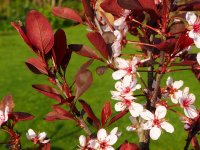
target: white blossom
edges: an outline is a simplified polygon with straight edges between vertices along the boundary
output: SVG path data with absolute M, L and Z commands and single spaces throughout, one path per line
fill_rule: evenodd
M 196 16 L 194 12 L 187 12 L 186 15 L 186 19 L 188 23 L 189 24 L 191 29 L 188 34 L 190 38 L 192 38 L 197 48 L 200 48 L 200 21 L 198 17 Z
M 115 134 L 113 133 L 116 133 L 116 130 L 109 134 L 108 135 L 106 130 L 102 128 L 103 129 L 100 129 L 97 133 L 97 139 L 92 139 L 87 143 L 89 143 L 88 147 L 96 150 L 114 150 L 114 148 L 112 146 L 117 142 L 118 138 L 119 137 Z
M 79 147 L 78 150 L 87 150 L 87 140 L 85 136 L 83 135 L 82 134 L 79 138 L 79 143 L 81 144 L 77 147 Z
M 37 134 L 31 129 L 30 128 L 26 134 L 27 139 L 33 141 L 35 145 L 36 144 L 39 142 L 45 144 L 49 142 L 50 140 L 51 139 L 46 139 L 47 134 L 45 133 L 47 132 L 42 132 L 38 134 Z
M 181 90 L 178 90 L 183 86 L 183 82 L 182 80 L 176 81 L 172 81 L 174 80 L 170 77 L 168 77 L 166 82 L 167 88 L 167 93 L 170 97 L 173 103 L 177 104 L 178 103 L 178 99 L 181 94 Z
M 182 95 L 179 97 L 179 101 L 180 105 L 184 110 L 185 115 L 189 118 L 195 118 L 198 114 L 194 105 L 192 104 L 195 102 L 195 98 L 196 99 L 194 94 L 192 93 L 189 94 L 189 88 L 187 87 L 182 91 Z
M 142 125 L 143 129 L 146 130 L 150 130 L 150 135 L 151 139 L 156 140 L 160 137 L 162 129 L 161 131 L 161 127 L 162 128 L 167 132 L 172 133 L 174 132 L 174 128 L 170 123 L 166 122 L 164 118 L 166 115 L 167 111 L 166 107 L 162 106 L 158 106 L 156 109 L 155 114 L 151 113 L 150 111 L 146 110 L 145 111 L 141 113 L 141 117 L 146 120 L 148 121 Z
M 122 58 L 117 57 L 116 59 L 115 57 L 115 65 L 118 70 L 114 72 L 113 72 L 112 76 L 114 80 L 118 80 L 126 76 L 132 76 L 135 72 L 136 74 L 136 67 L 138 66 L 136 66 L 138 62 L 138 59 L 135 57 L 132 58 L 132 60 L 126 60 Z

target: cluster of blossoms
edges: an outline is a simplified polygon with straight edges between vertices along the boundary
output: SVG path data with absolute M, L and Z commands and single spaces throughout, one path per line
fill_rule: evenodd
M 114 33 L 115 37 L 115 41 L 113 42 L 112 47 L 113 57 L 118 57 L 121 53 L 123 42 L 124 36 L 125 38 L 126 33 L 128 30 L 128 26 L 126 22 L 126 19 L 131 12 L 130 10 L 124 10 L 124 11 L 121 17 L 114 21 L 114 25 L 115 29 Z
M 167 86 L 164 91 L 163 97 L 165 98 L 170 97 L 173 104 L 179 104 L 182 109 L 183 107 L 185 115 L 189 118 L 193 118 L 197 117 L 198 113 L 197 113 L 196 109 L 193 104 L 195 101 L 195 95 L 193 93 L 189 93 L 189 89 L 190 88 L 186 87 L 182 90 L 179 89 L 183 86 L 183 82 L 182 80 L 176 81 L 172 81 L 174 80 L 170 77 L 168 77 L 167 82 L 166 81 Z
M 193 12 L 187 12 L 186 15 L 186 20 L 188 23 L 189 24 L 188 29 L 189 30 L 188 33 L 189 37 L 193 39 L 194 43 L 197 48 L 200 48 L 200 20 L 198 16 Z M 197 61 L 199 64 L 200 66 L 200 53 L 198 53 L 197 56 Z
M 97 138 L 94 138 L 88 139 L 83 135 L 80 136 L 79 139 L 80 144 L 78 150 L 91 150 L 89 149 L 96 150 L 114 150 L 114 148 L 112 146 L 117 142 L 118 138 L 118 136 L 122 135 L 121 134 L 121 133 L 116 132 L 118 131 L 118 128 L 116 127 L 108 134 L 106 130 L 104 129 L 103 128 L 98 130 L 97 134 Z
M 121 80 L 116 82 L 115 87 L 117 91 L 111 91 L 112 97 L 112 99 L 120 101 L 121 102 L 116 103 L 115 106 L 115 110 L 118 111 L 122 111 L 128 108 L 132 116 L 136 117 L 140 115 L 140 114 L 143 110 L 143 106 L 140 104 L 135 102 L 136 98 L 136 97 L 133 96 L 133 92 L 141 88 L 141 84 L 137 84 L 136 71 L 137 65 L 139 62 L 140 61 L 136 58 L 138 57 L 134 57 L 130 60 L 126 60 L 122 58 L 117 57 L 115 60 L 115 63 L 116 67 L 118 70 L 114 72 L 113 73 L 112 75 L 114 80 Z

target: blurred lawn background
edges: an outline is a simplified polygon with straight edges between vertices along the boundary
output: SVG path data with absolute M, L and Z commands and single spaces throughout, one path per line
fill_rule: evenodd
M 55 101 L 46 97 L 32 89 L 31 84 L 50 84 L 45 76 L 37 75 L 32 74 L 27 68 L 24 63 L 28 58 L 36 56 L 32 52 L 26 45 L 17 33 L 13 31 L 8 33 L 6 31 L 0 34 L 0 70 L 1 74 L 0 83 L 0 99 L 7 94 L 12 93 L 15 101 L 15 111 L 22 111 L 31 113 L 35 116 L 34 120 L 18 123 L 15 129 L 22 133 L 22 138 L 23 150 L 32 144 L 32 143 L 26 140 L 25 134 L 30 127 L 36 131 L 43 131 L 47 132 L 48 136 L 51 140 L 52 146 L 52 150 L 74 150 L 79 143 L 78 139 L 81 134 L 86 134 L 78 127 L 76 127 L 75 123 L 71 121 L 67 121 L 47 122 L 42 119 L 51 109 L 51 105 L 56 103 Z M 114 82 L 111 76 L 112 71 L 108 70 L 103 76 L 98 76 L 95 72 L 96 67 L 103 64 L 95 61 L 90 68 L 92 70 L 94 78 L 94 82 L 92 86 L 81 98 L 87 101 L 95 111 L 96 115 L 100 118 L 101 111 L 101 107 L 105 101 L 111 98 L 110 90 L 114 90 Z M 186 137 L 186 133 L 183 129 L 183 125 L 177 116 L 170 112 L 166 115 L 169 122 L 173 124 L 175 128 L 175 132 L 173 134 L 163 133 L 158 141 L 151 141 L 151 149 L 156 150 L 181 150 L 184 146 Z M 196 95 L 196 103 L 198 107 L 200 107 L 199 96 L 200 98 L 199 87 L 199 83 L 191 72 L 186 71 L 175 73 L 169 73 L 175 80 L 184 80 L 184 86 L 189 86 L 191 91 Z M 77 26 L 69 27 L 65 28 L 68 41 L 68 44 L 73 44 L 77 43 L 91 46 L 86 37 L 87 31 L 85 27 L 79 25 Z M 130 132 L 126 132 L 126 127 L 130 124 L 129 114 L 118 122 L 113 124 L 110 128 L 111 129 L 116 126 L 119 126 L 119 131 L 124 132 L 116 145 L 117 148 L 125 139 L 137 143 L 137 137 L 136 133 Z M 72 83 L 76 72 L 83 62 L 87 61 L 88 59 L 79 56 L 74 53 L 67 70 L 67 82 Z M 6 141 L 7 136 L 3 132 L 0 132 L 0 142 Z M 126 49 L 130 52 L 136 52 L 133 46 L 129 45 Z M 164 86 L 168 74 L 162 79 L 162 83 Z M 5 146 L 0 144 L 0 150 L 4 150 Z M 62 20 L 55 18 L 55 22 L 59 21 L 62 22 Z M 113 106 L 116 101 L 111 100 Z M 51 16 L 50 11 L 46 17 Z M 5 24 L 11 28 L 10 23 Z M 61 26 L 67 26 L 61 23 Z M 27 9 L 32 9 L 31 7 Z

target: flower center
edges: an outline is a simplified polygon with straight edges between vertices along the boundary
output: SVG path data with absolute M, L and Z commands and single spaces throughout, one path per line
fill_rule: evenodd
M 125 106 L 130 106 L 131 105 L 131 101 L 126 99 L 124 99 L 123 102 Z
M 194 24 L 193 27 L 194 32 L 196 32 L 196 33 L 200 31 L 200 23 L 196 23 L 198 24 Z
M 160 127 L 160 120 L 156 118 L 153 120 L 153 124 L 157 126 L 158 127 Z
M 132 73 L 132 69 L 133 68 L 129 67 L 125 69 L 129 75 L 130 74 Z
M 100 143 L 100 147 L 101 149 L 105 149 L 108 145 L 106 141 L 104 141 Z
M 183 100 L 182 106 L 186 108 L 189 107 L 191 99 L 187 98 Z
M 130 87 L 126 87 L 123 92 L 126 94 L 130 92 L 131 90 L 131 88 Z

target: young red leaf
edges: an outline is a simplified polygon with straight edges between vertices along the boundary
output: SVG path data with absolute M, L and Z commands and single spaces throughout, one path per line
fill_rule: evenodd
M 61 65 L 62 68 L 64 72 L 65 72 L 71 58 L 72 52 L 71 50 L 67 48 L 66 51 L 65 55 L 62 60 Z
M 72 9 L 65 7 L 53 7 L 52 11 L 54 15 L 65 19 L 68 19 L 81 23 L 83 22 L 81 18 L 78 13 L 77 13 Z
M 48 113 L 45 117 L 45 120 L 48 121 L 63 120 L 72 120 L 77 121 L 77 120 L 74 116 L 74 115 L 68 112 L 62 108 L 58 106 L 53 106 L 53 111 Z
M 76 72 L 75 79 L 75 99 L 79 98 L 91 85 L 93 81 L 93 77 L 91 71 L 90 71 L 86 68 L 93 62 L 89 61 L 87 62 L 81 66 L 81 67 L 77 73 Z
M 107 45 L 104 40 L 100 33 L 96 32 L 90 32 L 92 33 L 88 33 L 87 36 L 89 40 L 93 45 L 101 54 L 105 59 L 108 59 L 109 55 L 109 51 L 107 47 Z
M 90 119 L 92 119 L 95 124 L 99 129 L 100 126 L 100 121 L 99 120 L 95 115 L 89 104 L 88 104 L 84 101 L 83 100 L 79 100 L 79 101 L 81 104 L 83 108 L 83 109 L 87 114 Z
M 102 127 L 103 126 L 104 126 L 107 121 L 111 115 L 112 114 L 112 110 L 111 106 L 110 101 L 107 101 L 104 105 L 102 109 L 101 116 Z
M 54 46 L 52 51 L 54 60 L 57 66 L 60 66 L 64 57 L 66 53 L 67 47 L 67 43 L 66 43 L 67 41 L 65 33 L 62 29 L 58 29 L 55 34 L 54 37 Z
M 95 51 L 89 47 L 85 46 L 81 44 L 71 44 L 70 46 L 69 44 L 69 49 L 70 49 L 75 52 L 79 55 L 87 57 L 94 59 L 100 60 L 101 59 Z
M 14 103 L 12 95 L 8 95 L 4 97 L 0 103 L 0 110 L 3 111 L 4 111 L 7 106 L 9 108 L 9 112 L 12 112 L 14 108 Z
M 118 3 L 122 8 L 131 10 L 135 9 L 133 10 L 138 10 L 142 9 L 142 7 L 138 0 L 117 0 Z
M 120 146 L 119 150 L 139 150 L 139 148 L 136 144 L 132 143 L 130 143 L 127 141 L 126 141 L 121 145 Z
M 158 49 L 161 51 L 164 51 L 171 54 L 172 52 L 173 54 L 175 43 L 176 45 L 177 39 L 175 38 L 171 38 L 173 39 L 169 39 L 165 41 L 155 45 L 157 48 Z
M 14 23 L 16 22 L 11 22 L 11 25 L 15 28 L 22 38 L 27 45 L 35 52 L 37 51 L 33 46 L 29 39 L 28 38 L 25 32 L 20 25 L 21 24 Z
M 27 36 L 32 44 L 38 49 L 46 54 L 50 51 L 53 46 L 54 42 L 53 29 L 52 29 L 50 24 L 46 18 L 41 14 L 38 12 L 34 10 L 28 13 L 26 20 L 26 28 Z
M 155 0 L 138 0 L 141 5 L 145 11 L 147 11 L 151 16 L 154 15 L 152 16 L 156 15 L 160 15 L 158 12 L 156 5 L 154 1 Z
M 48 72 L 46 68 L 46 65 L 44 64 L 40 58 L 29 58 L 26 62 L 27 67 L 34 73 L 39 74 L 46 74 L 47 76 Z
M 33 88 L 44 95 L 48 97 L 56 100 L 60 102 L 63 100 L 63 97 L 59 94 L 57 90 L 49 86 L 45 85 L 41 85 L 37 84 L 39 85 L 32 85 Z
M 82 2 L 86 16 L 92 21 L 94 20 L 94 12 L 92 6 L 90 4 L 90 0 L 82 0 Z
M 123 12 L 123 8 L 119 6 L 119 3 L 118 5 L 117 0 L 104 0 L 100 5 L 102 9 L 106 12 L 110 13 L 116 16 L 121 16 L 121 15 Z
M 113 117 L 111 119 L 108 124 L 108 126 L 115 122 L 121 118 L 129 112 L 128 110 L 125 110 L 119 113 Z
M 28 113 L 24 112 L 13 112 L 12 115 L 14 118 L 13 119 L 18 122 L 19 121 L 23 121 L 30 120 L 34 118 L 34 116 Z

